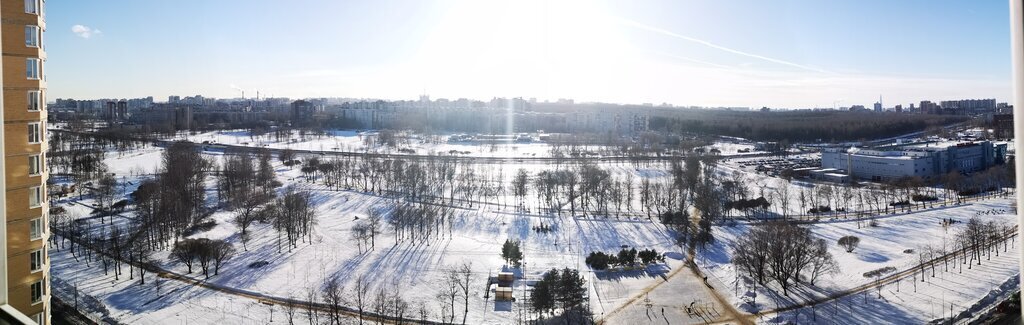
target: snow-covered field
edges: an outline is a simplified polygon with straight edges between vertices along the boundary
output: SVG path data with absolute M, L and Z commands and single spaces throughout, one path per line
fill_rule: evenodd
M 215 131 L 195 134 L 181 133 L 174 139 L 187 140 L 192 142 L 242 146 L 300 150 L 400 154 L 433 155 L 451 155 L 453 151 L 462 156 L 516 158 L 551 157 L 553 147 L 547 143 L 539 142 L 522 143 L 484 140 L 478 141 L 448 142 L 449 135 L 428 136 L 412 135 L 402 135 L 395 149 L 375 142 L 376 132 L 362 132 L 338 130 L 328 132 L 324 135 L 301 134 L 297 131 L 292 132 L 289 137 L 279 139 L 271 133 L 255 135 L 243 130 L 235 131 Z M 597 152 L 608 148 L 601 146 L 585 146 L 581 149 Z M 413 150 L 410 152 L 402 152 L 397 149 Z
M 592 299 L 591 306 L 597 317 L 633 299 L 642 289 L 662 281 L 672 272 L 682 267 L 682 257 L 665 227 L 645 220 L 592 219 L 525 215 L 488 208 L 456 210 L 456 219 L 451 237 L 447 234 L 424 245 L 405 242 L 395 243 L 394 232 L 389 229 L 375 239 L 376 249 L 362 254 L 349 233 L 357 218 L 365 218 L 370 208 L 392 205 L 388 199 L 351 191 L 330 191 L 319 185 L 300 182 L 300 171 L 277 165 L 278 178 L 288 184 L 311 189 L 319 218 L 311 242 L 301 242 L 295 250 L 278 253 L 277 234 L 269 224 L 258 224 L 251 228 L 252 238 L 248 243 L 248 251 L 242 251 L 237 227 L 231 223 L 233 213 L 221 210 L 212 216 L 218 225 L 209 231 L 193 234 L 193 238 L 224 239 L 235 244 L 240 252 L 222 267 L 221 274 L 210 278 L 208 283 L 284 298 L 305 299 L 309 290 L 319 290 L 328 278 L 338 278 L 350 291 L 361 276 L 368 280 L 372 292 L 400 290 L 403 297 L 413 306 L 423 303 L 435 311 L 446 269 L 462 263 L 472 263 L 474 279 L 468 323 L 479 324 L 515 323 L 518 304 L 495 304 L 492 291 L 489 300 L 484 298 L 484 284 L 488 275 L 496 275 L 505 265 L 498 254 L 505 239 L 522 240 L 525 258 L 524 274 L 533 280 L 548 269 L 569 267 L 587 270 L 582 259 L 592 251 L 614 252 L 625 246 L 669 252 L 667 262 L 642 271 L 619 273 L 585 273 Z M 133 323 L 159 322 L 164 317 L 182 320 L 209 312 L 244 310 L 238 308 L 257 308 L 261 313 L 239 313 L 249 318 L 226 319 L 227 323 L 243 323 L 269 315 L 269 308 L 241 298 L 197 288 L 185 288 L 171 280 L 165 280 L 162 292 L 173 290 L 198 297 L 194 299 L 181 298 L 143 304 L 158 297 L 152 277 L 144 288 L 127 280 L 113 281 L 113 275 L 102 277 L 102 266 L 86 267 L 64 251 L 53 250 L 51 256 L 54 266 L 52 273 L 57 280 L 67 283 L 80 282 L 80 291 L 104 303 L 115 319 Z M 152 173 L 160 158 L 160 149 L 151 148 L 107 158 L 112 170 L 137 184 L 139 174 Z M 186 273 L 186 267 L 168 258 L 169 252 L 156 252 L 153 257 L 159 266 L 177 273 Z M 87 197 L 78 204 L 63 204 L 75 218 L 88 217 L 92 200 Z M 702 292 L 673 294 L 674 298 L 687 297 L 687 301 L 707 299 Z M 542 223 L 556 229 L 548 234 L 536 232 L 531 228 Z M 115 225 L 124 225 L 133 214 L 129 211 L 114 219 Z M 249 268 L 250 263 L 265 261 L 270 264 L 260 268 Z M 687 281 L 688 274 L 681 272 L 671 281 Z M 90 223 L 96 232 L 104 226 L 94 218 Z M 141 301 L 127 301 L 124 297 L 142 297 Z M 237 301 L 246 301 L 240 306 L 225 306 Z M 205 308 L 188 308 L 197 302 Z M 516 297 L 524 293 L 517 288 Z
M 642 218 L 579 218 L 521 214 L 494 206 L 455 210 L 457 216 L 450 236 L 446 233 L 426 244 L 396 243 L 394 233 L 390 228 L 376 238 L 376 249 L 361 254 L 350 231 L 357 218 L 365 218 L 370 208 L 392 205 L 388 199 L 352 191 L 335 191 L 302 181 L 298 168 L 287 168 L 275 162 L 279 181 L 311 190 L 319 218 L 310 242 L 300 242 L 297 248 L 278 253 L 276 233 L 269 224 L 255 224 L 247 251 L 242 251 L 237 227 L 231 223 L 232 213 L 224 210 L 212 215 L 217 227 L 190 237 L 220 239 L 234 243 L 239 252 L 208 283 L 281 298 L 306 299 L 309 290 L 319 290 L 327 278 L 337 278 L 350 292 L 360 277 L 366 278 L 373 293 L 380 289 L 399 293 L 415 310 L 420 302 L 428 307 L 432 319 L 438 318 L 438 297 L 447 268 L 462 263 L 472 263 L 474 278 L 467 324 L 508 324 L 517 322 L 519 304 L 495 304 L 492 291 L 485 300 L 484 280 L 505 266 L 499 255 L 504 239 L 522 239 L 525 258 L 524 274 L 533 280 L 548 269 L 568 267 L 588 270 L 582 259 L 592 251 L 614 252 L 625 246 L 666 251 L 667 263 L 636 272 L 608 273 L 585 272 L 594 316 L 613 324 L 676 322 L 698 323 L 721 320 L 723 307 L 715 305 L 705 284 L 683 268 L 683 256 L 666 227 Z M 943 230 L 938 220 L 951 217 L 963 221 L 980 214 L 987 219 L 1015 222 L 1009 199 L 993 199 L 955 207 L 940 208 L 880 218 L 878 228 L 839 220 L 809 225 L 816 235 L 826 239 L 843 272 L 821 280 L 817 289 L 799 288 L 788 299 L 758 287 L 756 304 L 751 302 L 752 288 L 740 281 L 729 262 L 729 246 L 751 226 L 715 227 L 716 242 L 696 260 L 709 275 L 710 285 L 741 311 L 770 310 L 871 282 L 860 274 L 888 265 L 904 270 L 915 265 L 918 256 L 902 252 L 925 245 L 940 246 L 944 237 L 948 239 L 962 223 Z M 50 249 L 55 292 L 69 300 L 68 288 L 77 283 L 83 300 L 92 299 L 106 306 L 109 316 L 123 323 L 215 323 L 234 324 L 267 323 L 273 310 L 274 322 L 284 318 L 284 308 L 265 305 L 252 299 L 183 284 L 173 280 L 155 281 L 153 274 L 147 274 L 147 284 L 103 274 L 102 265 L 79 263 L 65 250 Z M 824 314 L 830 303 L 818 306 L 813 314 L 807 308 L 768 316 L 764 321 L 775 322 L 826 316 L 839 323 L 923 323 L 949 313 L 950 304 L 963 311 L 1018 272 L 1016 254 L 1002 254 L 961 273 L 940 271 L 919 285 L 915 294 L 912 280 L 902 280 L 900 291 L 887 284 L 881 298 L 871 289 L 865 306 L 862 293 L 839 300 L 839 310 Z M 122 154 L 108 154 L 109 170 L 135 184 L 160 166 L 161 148 L 149 148 Z M 667 174 L 660 165 L 639 169 L 623 164 L 605 164 L 615 174 L 633 173 L 638 177 L 666 178 Z M 834 244 L 839 237 L 852 234 L 862 237 L 861 245 L 854 253 L 847 253 Z M 166 251 L 153 255 L 159 266 L 177 273 L 186 273 L 185 266 L 169 259 Z M 63 203 L 72 216 L 87 218 L 92 201 L 88 197 L 79 204 Z M 711 319 L 686 314 L 684 304 L 705 305 L 717 311 Z M 524 164 L 502 167 L 506 179 L 520 166 L 534 173 L 551 166 Z M 555 231 L 540 234 L 531 228 L 542 223 L 553 227 Z M 761 174 L 750 185 L 781 181 Z M 133 214 L 127 211 L 124 218 L 114 218 L 114 224 L 125 224 Z M 268 261 L 266 267 L 250 268 L 250 263 Z M 515 287 L 515 297 L 522 297 L 524 287 Z M 89 222 L 97 231 L 102 227 L 96 219 Z M 457 320 L 461 320 L 461 303 L 457 303 Z M 646 309 L 645 298 L 649 298 L 653 309 Z
M 280 322 L 285 318 L 285 309 L 280 306 L 270 306 L 262 304 L 257 300 L 234 296 L 181 282 L 157 277 L 152 274 L 146 274 L 146 284 L 141 286 L 137 274 L 134 280 L 129 280 L 127 266 L 120 280 L 114 280 L 114 274 L 104 275 L 102 265 L 95 261 L 87 266 L 84 259 L 77 260 L 66 250 L 56 250 L 51 248 L 49 252 L 51 260 L 51 291 L 74 307 L 77 287 L 77 304 L 81 310 L 87 310 L 95 322 L 108 323 L 112 321 L 124 324 L 268 324 L 273 313 L 273 321 Z M 305 313 L 301 313 L 295 318 L 300 324 L 306 321 Z
M 862 275 L 866 272 L 889 266 L 901 271 L 918 265 L 918 253 L 927 246 L 952 249 L 953 237 L 969 218 L 977 216 L 987 222 L 991 220 L 1012 225 L 1017 224 L 1011 199 L 993 199 L 954 207 L 937 209 L 890 217 L 879 218 L 877 227 L 865 226 L 858 229 L 857 222 L 828 222 L 809 225 L 813 233 L 829 242 L 829 250 L 839 264 L 840 273 L 820 279 L 814 288 L 802 286 L 790 292 L 789 298 L 765 289 L 737 276 L 736 270 L 729 262 L 731 254 L 730 246 L 752 226 L 717 227 L 716 241 L 698 261 L 713 277 L 733 294 L 732 301 L 738 308 L 749 312 L 769 310 L 823 297 L 874 281 Z M 807 321 L 811 316 L 824 317 L 826 309 L 833 322 L 843 323 L 922 323 L 949 315 L 950 305 L 958 312 L 965 309 L 1005 282 L 1019 273 L 1018 256 L 1014 247 L 1004 254 L 1000 246 L 1000 254 L 968 269 L 966 265 L 961 272 L 959 263 L 950 263 L 948 273 L 940 263 L 933 278 L 929 267 L 924 282 L 917 282 L 916 294 L 914 277 L 903 279 L 900 283 L 883 286 L 881 299 L 875 289 L 839 300 L 837 313 L 832 303 L 817 306 L 817 315 L 813 315 L 809 308 L 800 309 L 801 320 Z M 860 246 L 849 254 L 836 243 L 839 237 L 853 235 L 861 238 Z M 781 322 L 790 321 L 798 315 L 795 310 L 764 321 Z M 960 222 L 947 227 L 942 227 L 941 218 L 952 218 Z M 919 273 L 915 280 L 921 281 Z
M 566 146 L 555 146 L 541 141 L 521 142 L 478 140 L 449 142 L 451 135 L 434 135 L 402 134 L 396 147 L 387 147 L 374 141 L 378 133 L 374 131 L 331 130 L 322 135 L 304 134 L 293 130 L 288 137 L 277 138 L 273 133 L 256 135 L 244 130 L 215 131 L 192 134 L 182 132 L 173 139 L 201 143 L 300 150 L 373 153 L 429 155 L 453 155 L 476 157 L 526 158 L 553 157 L 553 149 L 559 148 L 566 155 Z M 707 150 L 718 149 L 721 156 L 761 154 L 766 152 L 754 150 L 754 145 L 742 140 L 720 140 L 703 148 Z M 597 155 L 612 153 L 617 155 L 617 147 L 586 145 L 578 149 Z M 412 151 L 398 151 L 400 149 Z

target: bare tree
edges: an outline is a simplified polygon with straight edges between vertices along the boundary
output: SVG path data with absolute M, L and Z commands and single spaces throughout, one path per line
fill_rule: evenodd
M 848 235 L 849 236 L 844 236 L 838 239 L 838 244 L 844 248 L 848 253 L 854 251 L 858 246 L 860 241 L 859 237 Z
M 364 276 L 361 276 L 357 279 L 355 296 L 356 300 L 356 305 L 359 315 L 359 323 L 363 325 L 363 320 L 364 310 L 368 303 L 367 299 L 367 295 L 369 291 L 368 283 Z
M 452 273 L 453 281 L 456 282 L 464 301 L 464 315 L 462 324 L 465 324 L 468 314 L 468 307 L 472 281 L 472 262 L 467 263 L 465 262 L 451 271 Z
M 456 268 L 451 268 L 445 275 L 443 283 L 442 292 L 439 296 L 443 297 L 442 301 L 447 300 L 449 313 L 449 323 L 453 323 L 455 318 L 455 309 L 454 305 L 456 299 L 459 295 L 460 283 L 459 274 Z
M 810 253 L 811 261 L 811 269 L 810 284 L 813 286 L 815 282 L 821 275 L 832 274 L 839 271 L 839 266 L 828 251 L 826 241 L 823 239 L 816 239 Z
M 307 290 L 306 301 L 305 300 L 306 306 L 305 306 L 308 322 L 309 320 L 310 325 L 314 325 L 319 324 L 319 314 L 316 307 L 316 301 L 317 293 L 316 289 L 312 286 L 308 286 Z
M 634 183 L 634 174 L 630 172 L 631 173 L 626 173 L 623 184 L 624 200 L 626 207 L 627 212 L 632 212 L 632 206 L 634 198 L 634 193 L 633 189 Z M 684 201 L 681 197 L 680 201 Z
M 357 248 L 360 254 L 364 253 L 362 249 L 363 245 L 369 237 L 369 228 L 366 222 L 359 222 L 354 225 L 351 230 L 351 235 L 353 240 L 357 241 Z
M 170 254 L 180 262 L 186 265 L 188 269 L 188 273 L 192 273 L 192 267 L 197 257 L 197 241 L 194 239 L 186 239 L 176 243 Z
M 423 302 L 419 302 L 418 305 L 418 311 L 420 322 L 421 323 L 427 323 L 427 319 L 429 316 L 429 312 L 426 306 Z
M 370 209 L 367 219 L 366 227 L 367 235 L 369 236 L 371 244 L 371 250 L 375 248 L 375 236 L 380 233 L 381 229 L 380 230 L 383 217 L 383 213 L 376 209 Z
M 210 248 L 212 251 L 212 257 L 214 262 L 215 270 L 214 275 L 219 275 L 219 270 L 223 262 L 233 257 L 236 251 L 232 244 L 223 240 L 209 241 Z
M 790 196 L 790 192 L 792 185 L 788 180 L 783 180 L 774 190 L 776 195 L 783 218 L 787 218 L 791 200 Z
M 196 239 L 197 243 L 194 247 L 196 250 L 196 256 L 204 275 L 208 279 L 209 277 L 209 268 L 214 260 L 215 252 L 212 245 L 210 240 L 206 238 L 199 238 L 201 239 Z
M 529 182 L 528 183 L 529 175 L 525 169 L 521 168 L 516 171 L 517 172 L 511 183 L 512 191 L 514 195 L 517 199 L 517 205 L 518 209 L 523 209 L 524 198 L 527 194 Z
M 294 317 L 297 311 L 297 307 L 294 303 L 290 302 L 286 302 L 285 304 L 284 302 L 285 315 L 287 316 L 287 320 L 289 325 L 294 325 Z M 294 297 L 288 299 L 294 301 Z
M 98 185 L 96 189 L 97 199 L 102 208 L 109 208 L 113 203 L 114 198 L 117 192 L 117 181 L 113 174 L 108 173 L 104 173 L 98 181 Z
M 409 308 L 409 303 L 405 301 L 402 297 L 401 292 L 401 286 L 395 284 L 393 291 L 391 295 L 391 299 L 390 303 L 394 318 L 397 319 L 399 324 L 403 323 L 405 319 L 405 315 Z
M 374 296 L 372 303 L 374 313 L 380 317 L 384 318 L 390 316 L 390 300 L 384 289 L 379 287 L 377 292 Z
M 247 245 L 250 235 L 248 231 L 249 226 L 259 218 L 257 211 L 260 206 L 268 201 L 267 196 L 261 193 L 253 193 L 237 201 L 238 205 L 235 211 L 235 216 L 233 219 L 234 224 L 240 229 L 240 238 L 243 244 L 243 249 L 247 251 Z

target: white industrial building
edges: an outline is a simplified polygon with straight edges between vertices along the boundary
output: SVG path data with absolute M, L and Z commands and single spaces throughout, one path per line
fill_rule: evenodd
M 861 179 L 877 181 L 892 179 L 906 176 L 927 178 L 955 171 L 966 173 L 980 171 L 997 164 L 1005 163 L 1006 144 L 994 144 L 988 141 L 982 142 L 952 143 L 933 143 L 885 149 L 833 148 L 822 150 L 822 168 L 842 170 L 844 174 Z

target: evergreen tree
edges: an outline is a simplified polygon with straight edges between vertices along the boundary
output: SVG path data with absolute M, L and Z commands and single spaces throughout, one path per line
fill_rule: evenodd
M 520 246 L 520 241 L 516 240 L 507 239 L 502 247 L 501 257 L 504 259 L 507 264 L 511 264 L 516 267 L 519 267 L 523 256 Z

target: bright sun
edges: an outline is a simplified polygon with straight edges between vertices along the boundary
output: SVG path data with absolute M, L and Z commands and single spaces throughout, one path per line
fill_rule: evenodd
M 442 23 L 434 29 L 420 50 L 411 68 L 419 70 L 425 86 L 445 94 L 450 86 L 452 92 L 482 94 L 489 96 L 524 94 L 570 94 L 583 92 L 600 92 L 613 80 L 619 77 L 616 67 L 623 64 L 630 48 L 614 21 L 609 19 L 603 7 L 583 1 L 559 1 L 473 2 L 456 2 L 451 6 Z

